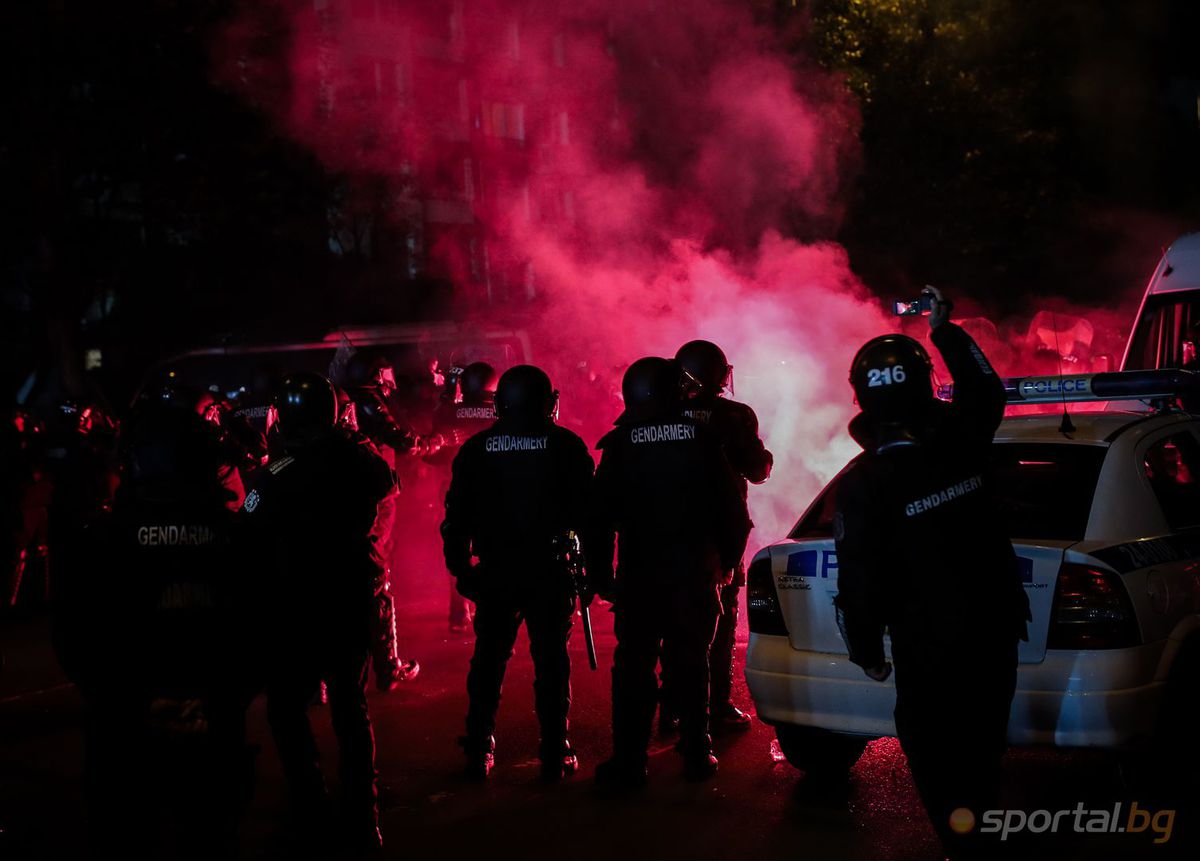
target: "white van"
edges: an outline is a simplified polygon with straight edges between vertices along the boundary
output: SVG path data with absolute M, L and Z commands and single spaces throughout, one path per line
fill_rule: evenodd
M 1200 232 L 1181 236 L 1166 251 L 1158 264 L 1148 285 L 1128 342 L 1121 370 L 1139 370 L 1161 368 L 1197 368 L 1197 342 L 1200 338 Z

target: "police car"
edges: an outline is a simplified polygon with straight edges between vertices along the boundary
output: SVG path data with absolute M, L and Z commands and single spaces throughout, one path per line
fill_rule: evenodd
M 1189 371 L 1156 371 L 1006 380 L 1010 404 L 1077 403 L 1132 398 L 1132 405 L 1091 404 L 1091 411 L 1006 417 L 995 436 L 994 459 L 1002 511 L 1017 552 L 1033 615 L 1028 641 L 1020 644 L 1018 681 L 1009 721 L 1010 744 L 1158 751 L 1195 758 L 1195 744 L 1172 740 L 1200 723 L 1200 418 L 1170 406 L 1180 391 L 1194 385 Z M 787 538 L 756 553 L 748 572 L 747 598 L 750 633 L 745 674 L 759 717 L 775 727 L 781 751 L 792 764 L 808 772 L 846 772 L 872 738 L 893 735 L 894 685 L 874 682 L 849 660 L 834 611 L 839 576 L 833 529 L 837 481 L 834 477 L 799 520 Z M 947 680 L 947 708 L 953 708 L 953 680 Z

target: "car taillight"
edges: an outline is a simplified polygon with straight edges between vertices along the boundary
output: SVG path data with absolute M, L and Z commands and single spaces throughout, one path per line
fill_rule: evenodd
M 769 557 L 761 557 L 752 563 L 747 573 L 747 599 L 748 621 L 750 631 L 757 634 L 788 636 L 788 631 L 780 607 Z
M 1067 563 L 1061 567 L 1058 576 L 1048 637 L 1047 648 L 1077 650 L 1126 648 L 1140 644 L 1140 636 L 1134 609 L 1119 575 L 1078 564 Z

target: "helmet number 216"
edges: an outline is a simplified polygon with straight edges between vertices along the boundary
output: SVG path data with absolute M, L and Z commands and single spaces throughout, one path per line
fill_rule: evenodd
M 876 368 L 869 369 L 868 374 L 868 387 L 878 387 L 904 383 L 906 379 L 906 374 L 903 365 L 896 365 L 880 369 Z

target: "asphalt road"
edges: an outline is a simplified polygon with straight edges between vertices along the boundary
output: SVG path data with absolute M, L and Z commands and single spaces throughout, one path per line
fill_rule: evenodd
M 571 645 L 574 662 L 573 740 L 581 758 L 581 773 L 559 785 L 545 786 L 538 779 L 530 661 L 524 634 L 511 664 L 499 721 L 497 767 L 486 785 L 460 779 L 461 755 L 455 743 L 465 709 L 464 681 L 472 638 L 447 632 L 441 582 L 403 610 L 401 621 L 403 651 L 421 659 L 421 678 L 396 692 L 371 698 L 379 749 L 386 853 L 391 857 L 571 859 L 714 858 L 775 859 L 921 859 L 941 857 L 895 739 L 875 741 L 855 767 L 849 797 L 829 796 L 807 785 L 801 774 L 779 758 L 771 730 L 757 721 L 748 731 L 716 741 L 722 771 L 712 782 L 694 786 L 681 780 L 679 759 L 666 741 L 656 743 L 651 760 L 651 786 L 626 798 L 605 797 L 595 790 L 591 769 L 610 753 L 608 672 L 614 643 L 609 613 L 596 613 L 601 671 L 589 672 L 578 629 Z M 33 857 L 66 858 L 82 856 L 79 699 L 59 676 L 48 646 L 45 618 L 0 627 L 5 664 L 0 686 L 0 859 Z M 1090 809 L 1133 800 L 1110 758 L 1054 751 L 1014 751 L 1006 762 L 1005 790 L 1007 806 L 1024 809 L 1072 809 L 1082 800 Z M 257 790 L 242 832 L 247 857 L 287 857 L 284 795 L 260 700 L 250 714 L 251 740 L 263 746 L 257 765 Z M 1008 842 L 1013 858 L 1160 858 L 1180 854 L 1180 833 L 1193 817 L 1180 810 L 1171 840 L 1156 846 L 1148 833 L 1055 837 L 1045 835 Z M 331 779 L 335 754 L 324 708 L 313 711 Z M 737 696 L 747 704 L 744 685 Z

